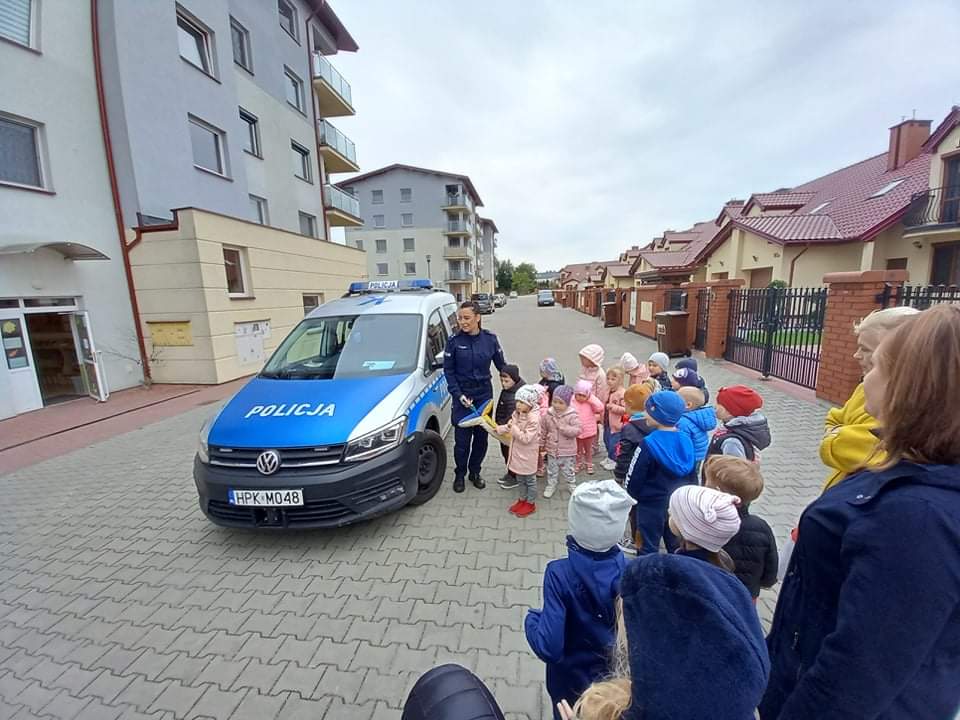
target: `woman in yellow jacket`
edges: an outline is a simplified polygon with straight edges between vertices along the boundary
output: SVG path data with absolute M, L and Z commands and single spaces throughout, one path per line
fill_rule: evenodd
M 864 384 L 860 383 L 855 389 L 843 407 L 831 409 L 827 414 L 824 434 L 820 447 L 820 457 L 824 464 L 833 471 L 825 483 L 824 490 L 831 488 L 850 473 L 865 466 L 882 462 L 883 456 L 874 454 L 878 441 L 877 434 L 878 422 L 864 409 Z M 854 328 L 858 341 L 858 348 L 854 356 L 858 361 L 864 375 L 871 369 L 873 352 L 887 333 L 898 326 L 907 318 L 920 312 L 912 307 L 894 307 L 875 311 L 869 315 Z

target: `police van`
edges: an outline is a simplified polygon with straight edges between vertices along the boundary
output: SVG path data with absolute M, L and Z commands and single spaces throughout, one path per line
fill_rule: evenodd
M 446 470 L 445 436 L 450 428 L 450 398 L 442 367 L 445 344 L 457 327 L 455 297 L 434 289 L 429 280 L 354 282 L 345 296 L 316 308 L 286 337 L 260 372 L 203 426 L 193 469 L 201 510 L 214 524 L 237 527 L 312 528 L 341 526 L 380 515 L 410 504 L 424 504 L 438 492 Z

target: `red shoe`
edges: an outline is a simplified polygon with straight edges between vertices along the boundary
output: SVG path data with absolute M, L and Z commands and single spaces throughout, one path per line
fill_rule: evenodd
M 526 517 L 532 514 L 536 511 L 536 505 L 527 501 L 523 501 L 523 505 L 514 513 L 517 517 Z
M 527 502 L 523 499 L 518 499 L 515 503 L 508 508 L 508 511 L 513 514 L 517 514 L 518 510 Z

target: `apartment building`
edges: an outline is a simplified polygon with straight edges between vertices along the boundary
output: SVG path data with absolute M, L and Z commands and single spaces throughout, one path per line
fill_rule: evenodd
M 491 286 L 496 227 L 492 220 L 482 225 L 476 210 L 484 205 L 469 176 L 400 164 L 394 164 L 352 178 L 338 185 L 358 201 L 362 227 L 347 227 L 346 245 L 367 251 L 367 272 L 371 279 L 429 278 L 461 300 L 466 299 L 484 283 Z
M 114 215 L 99 116 L 90 28 L 90 3 L 59 3 L 55 12 L 47 3 L 41 16 L 36 0 L 0 0 L 0 329 L 5 359 L 0 360 L 0 419 L 87 394 L 105 400 L 110 391 L 138 385 L 143 378 L 117 223 Z
M 495 222 L 488 218 L 479 218 L 477 225 L 477 242 L 476 251 L 477 275 L 476 292 L 496 293 L 495 267 L 496 263 L 496 250 L 498 243 L 497 235 L 499 231 Z
M 100 0 L 97 27 L 102 56 L 101 69 L 119 198 L 145 348 L 154 381 L 178 383 L 221 383 L 258 371 L 267 356 L 308 310 L 345 290 L 349 282 L 365 276 L 364 253 L 330 242 L 330 226 L 359 224 L 357 203 L 330 184 L 330 174 L 358 170 L 356 147 L 337 125 L 355 113 L 351 87 L 330 61 L 331 55 L 358 47 L 326 1 L 318 0 L 179 0 L 157 0 L 149 3 Z

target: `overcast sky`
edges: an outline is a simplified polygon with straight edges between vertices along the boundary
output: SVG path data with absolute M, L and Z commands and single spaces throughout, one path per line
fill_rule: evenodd
M 485 204 L 482 213 L 496 220 L 500 230 L 499 257 L 532 262 L 542 271 L 568 263 L 615 258 L 623 248 L 717 215 L 725 200 L 794 185 L 886 150 L 889 126 L 912 114 L 938 123 L 959 99 L 957 43 L 960 4 L 954 0 L 919 2 L 737 2 L 500 0 L 475 3 L 432 0 L 333 0 L 333 6 L 360 46 L 358 54 L 343 53 L 333 60 L 352 86 L 356 117 L 337 119 L 337 126 L 356 142 L 363 172 L 397 161 L 470 175 Z

